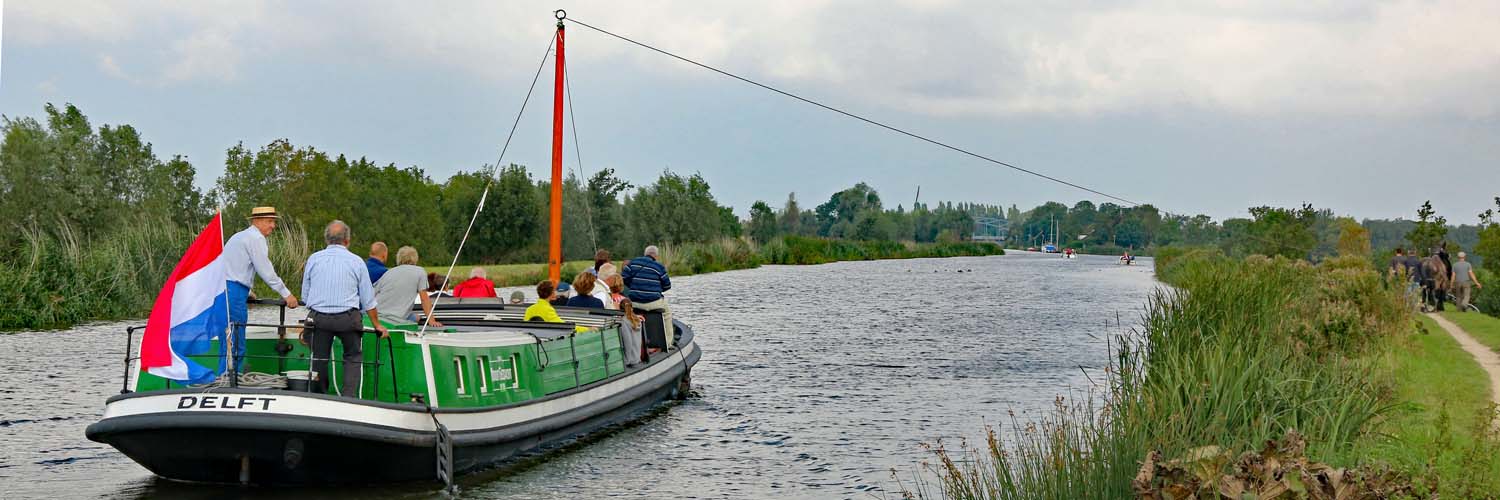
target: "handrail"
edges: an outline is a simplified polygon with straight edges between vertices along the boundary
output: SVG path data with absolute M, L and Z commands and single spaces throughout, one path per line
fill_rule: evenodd
M 278 332 L 278 343 L 286 342 L 285 333 L 288 328 L 316 328 L 305 319 L 299 324 L 287 324 L 285 320 L 285 301 L 280 299 L 249 299 L 246 303 L 280 306 L 280 324 L 230 322 L 226 334 L 235 327 L 259 327 L 276 328 Z M 146 324 L 126 327 L 126 347 L 123 362 L 122 385 L 120 394 L 130 393 L 131 368 L 132 362 L 141 358 L 133 350 L 135 332 L 146 329 Z M 228 357 L 228 372 L 236 374 L 230 377 L 230 387 L 238 387 L 238 361 L 236 355 L 222 352 L 229 344 L 221 341 L 221 352 L 216 354 L 211 353 L 185 355 L 189 358 L 209 358 Z M 387 351 L 390 357 L 389 361 L 393 399 L 398 399 L 400 394 L 394 347 L 394 339 L 387 337 Z M 361 366 L 361 370 L 371 365 L 375 366 L 375 384 L 377 401 L 381 365 L 385 364 L 379 358 L 379 338 L 376 338 L 376 361 L 359 361 L 355 363 Z M 275 359 L 279 360 L 277 372 L 283 375 L 287 372 L 284 364 L 288 350 L 278 355 L 257 355 L 247 354 L 242 357 L 249 359 Z M 317 361 L 334 361 L 331 357 L 325 360 L 310 355 L 307 358 L 310 364 Z M 361 332 L 365 334 L 379 333 L 372 328 L 362 328 Z M 172 381 L 167 380 L 168 388 Z

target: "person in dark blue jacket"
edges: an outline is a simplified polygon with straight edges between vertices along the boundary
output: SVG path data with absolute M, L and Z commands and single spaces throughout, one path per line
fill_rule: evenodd
M 663 330 L 669 343 L 675 343 L 668 302 L 663 293 L 671 289 L 671 283 L 666 269 L 659 261 L 659 249 L 653 245 L 645 248 L 643 256 L 633 259 L 626 265 L 621 274 L 628 292 L 627 296 L 634 305 L 634 310 L 647 311 L 658 311 L 662 313 Z
M 378 241 L 371 244 L 369 256 L 366 260 L 366 264 L 372 285 L 377 281 L 389 270 L 385 264 L 388 256 L 388 248 L 384 242 Z

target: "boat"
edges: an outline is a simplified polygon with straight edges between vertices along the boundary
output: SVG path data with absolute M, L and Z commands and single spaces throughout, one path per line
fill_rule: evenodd
M 122 391 L 106 401 L 103 416 L 85 430 L 87 438 L 111 446 L 160 477 L 180 481 L 261 485 L 329 485 L 429 481 L 452 485 L 455 476 L 491 467 L 520 455 L 557 446 L 602 429 L 638 418 L 665 401 L 686 397 L 691 387 L 691 369 L 702 356 L 691 327 L 675 318 L 668 327 L 656 312 L 645 312 L 644 328 L 640 328 L 642 356 L 623 352 L 622 313 L 605 309 L 557 307 L 562 323 L 524 322 L 525 304 L 506 304 L 497 299 L 441 299 L 431 313 L 444 327 L 423 328 L 428 320 L 419 306 L 413 308 L 418 324 L 391 325 L 388 338 L 377 337 L 366 319 L 361 386 L 350 395 L 310 392 L 310 348 L 299 340 L 306 324 L 287 321 L 285 303 L 278 324 L 246 324 L 244 374 L 206 386 L 184 386 L 140 369 L 137 345 L 144 327 L 127 328 Z M 560 277 L 561 149 L 562 78 L 557 79 L 554 112 L 552 225 L 549 273 L 554 282 Z M 557 75 L 563 75 L 564 35 L 561 15 L 555 39 Z M 339 381 L 342 349 L 334 347 L 329 378 Z M 215 340 L 204 362 L 211 367 L 227 350 Z
M 455 299 L 438 305 L 433 314 L 446 328 L 419 334 L 414 325 L 392 331 L 388 339 L 366 334 L 363 347 L 369 359 L 359 394 L 335 395 L 280 388 L 224 387 L 184 387 L 144 372 L 128 373 L 128 386 L 107 401 L 103 417 L 85 431 L 89 439 L 111 445 L 158 476 L 181 481 L 267 485 L 362 484 L 379 482 L 440 481 L 497 464 L 520 453 L 547 447 L 638 416 L 664 400 L 685 397 L 690 386 L 690 371 L 701 355 L 690 326 L 673 320 L 679 349 L 665 350 L 665 335 L 648 334 L 644 346 L 662 349 L 637 366 L 625 367 L 617 311 L 558 307 L 566 323 L 520 322 L 524 308 L 490 299 Z M 288 325 L 253 325 L 247 328 L 247 372 L 266 374 L 306 374 L 311 353 Z M 450 477 L 439 477 L 437 465 L 445 452 Z M 330 378 L 339 379 L 337 361 Z M 577 333 L 574 325 L 590 327 Z

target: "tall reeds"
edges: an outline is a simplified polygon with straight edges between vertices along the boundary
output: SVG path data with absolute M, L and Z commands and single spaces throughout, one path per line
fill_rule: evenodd
M 200 228 L 184 228 L 164 218 L 144 217 L 119 226 L 104 234 L 87 236 L 79 234 L 72 225 L 60 220 L 46 227 L 27 225 L 19 227 L 20 243 L 12 254 L 0 256 L 0 330 L 64 328 L 84 321 L 142 317 L 148 313 L 162 284 Z M 273 233 L 270 239 L 271 259 L 285 281 L 295 290 L 300 283 L 301 267 L 309 252 L 306 238 L 293 221 L 284 221 L 284 228 Z
M 1412 324 L 1399 296 L 1381 286 L 1377 273 L 1367 268 L 1320 267 L 1284 259 L 1230 260 L 1211 251 L 1169 256 L 1158 275 L 1176 288 L 1161 288 L 1150 298 L 1139 330 L 1121 336 L 1105 384 L 1083 402 L 1060 402 L 1052 415 L 1036 423 L 1012 422 L 998 431 L 991 430 L 984 447 L 964 445 L 954 451 L 936 447 L 936 492 L 916 491 L 914 495 L 959 498 L 1126 498 L 1136 495 L 1131 483 L 1147 453 L 1158 450 L 1164 457 L 1180 457 L 1206 449 L 1227 450 L 1224 457 L 1259 448 L 1261 444 L 1295 430 L 1309 438 L 1309 458 L 1338 461 L 1393 407 L 1387 380 L 1378 373 L 1368 354 L 1386 348 Z M 1203 465 L 1227 470 L 1230 460 Z

